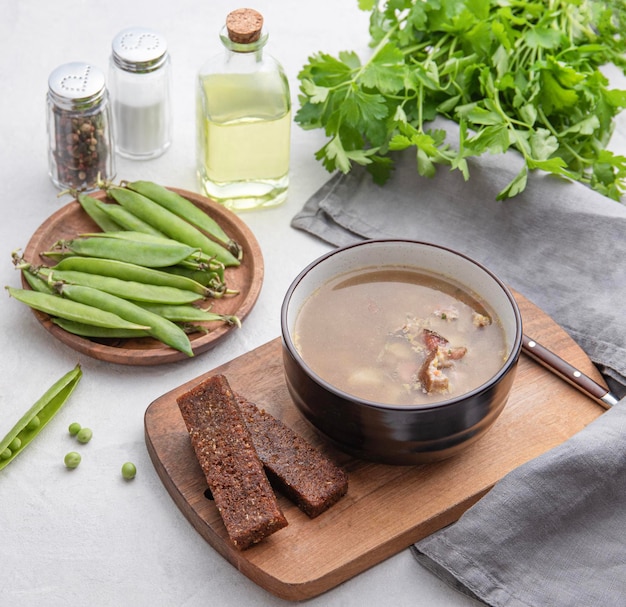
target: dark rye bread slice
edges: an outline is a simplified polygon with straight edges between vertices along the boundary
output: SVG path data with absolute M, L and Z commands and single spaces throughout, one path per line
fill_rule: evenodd
M 190 435 L 191 442 L 229 536 L 235 546 L 243 550 L 258 542 L 287 525 L 286 521 L 254 447 L 251 436 L 226 377 L 217 375 L 208 378 L 177 398 L 177 403 Z
M 238 394 L 236 399 L 252 437 L 255 449 L 264 465 L 271 483 L 311 518 L 318 516 L 338 501 L 348 490 L 348 474 L 285 424 Z

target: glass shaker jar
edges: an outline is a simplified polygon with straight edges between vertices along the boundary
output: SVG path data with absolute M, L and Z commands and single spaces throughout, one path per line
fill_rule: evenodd
M 98 179 L 109 180 L 115 176 L 115 169 L 109 100 L 103 71 L 90 64 L 78 62 L 61 65 L 51 73 L 48 80 L 47 115 L 49 173 L 54 185 L 61 189 L 86 190 L 96 189 Z
M 114 131 L 117 152 L 122 156 L 133 159 L 148 159 L 160 156 L 167 150 L 171 142 L 171 63 L 166 41 L 162 35 L 149 29 L 138 27 L 132 27 L 119 32 L 113 40 L 109 68 L 109 88 L 112 100 Z
M 286 199 L 289 177 L 291 104 L 288 80 L 279 62 L 263 52 L 269 36 L 263 28 L 263 16 L 251 9 L 238 9 L 229 14 L 220 35 L 225 50 L 223 54 L 212 59 L 200 70 L 197 80 L 197 173 L 202 190 L 209 197 L 236 211 L 277 206 Z

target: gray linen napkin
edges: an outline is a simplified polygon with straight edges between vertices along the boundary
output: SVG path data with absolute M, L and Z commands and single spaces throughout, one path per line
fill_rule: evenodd
M 459 250 L 481 262 L 550 315 L 571 335 L 603 372 L 615 395 L 626 396 L 626 207 L 583 186 L 541 174 L 531 174 L 527 188 L 519 197 L 499 203 L 495 195 L 517 174 L 522 162 L 516 152 L 484 157 L 470 163 L 471 179 L 466 183 L 460 174 L 441 168 L 433 180 L 418 176 L 413 154 L 400 153 L 392 180 L 379 188 L 365 171 L 356 169 L 348 175 L 337 174 L 316 192 L 292 221 L 292 225 L 337 246 L 371 238 L 398 237 L 429 241 Z M 570 440 L 510 473 L 455 523 L 411 547 L 418 561 L 461 591 L 494 607 L 565 607 L 626 606 L 626 397 Z M 452 146 L 459 132 L 454 123 L 439 119 L 437 126 L 447 129 Z
M 516 198 L 496 202 L 496 195 L 517 173 L 522 166 L 520 157 L 515 151 L 502 155 L 486 155 L 470 163 L 470 179 L 466 183 L 460 173 L 441 167 L 434 178 L 422 178 L 417 173 L 414 154 L 409 152 L 397 155 L 397 167 L 390 181 L 383 186 L 376 186 L 366 172 L 358 168 L 347 175 L 337 174 L 313 195 L 292 221 L 292 227 L 304 230 L 338 246 L 365 239 L 385 237 L 398 237 L 429 241 L 458 250 L 483 263 L 510 285 L 540 307 L 565 329 L 607 377 L 619 383 L 611 386 L 621 397 L 626 391 L 626 313 L 626 206 L 596 193 L 585 186 L 542 174 L 531 174 L 526 190 Z M 438 119 L 434 126 L 445 128 L 452 146 L 458 138 L 458 126 L 450 121 Z
M 569 440 L 509 473 L 483 498 L 454 524 L 420 541 L 411 548 L 418 561 L 459 590 L 494 607 L 616 607 L 626 605 L 626 398 L 614 406 Z

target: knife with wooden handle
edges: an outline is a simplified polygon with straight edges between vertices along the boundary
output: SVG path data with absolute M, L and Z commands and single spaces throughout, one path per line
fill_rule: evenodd
M 594 400 L 607 409 L 617 404 L 619 399 L 607 389 L 548 349 L 526 335 L 523 335 L 522 346 L 525 353 L 534 360 L 572 385 L 586 395 Z

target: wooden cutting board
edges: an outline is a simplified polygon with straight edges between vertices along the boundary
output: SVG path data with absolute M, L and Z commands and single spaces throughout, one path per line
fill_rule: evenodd
M 336 450 L 319 437 L 294 407 L 284 382 L 280 338 L 276 339 L 171 391 L 151 403 L 145 414 L 145 435 L 148 450 L 162 482 L 182 512 L 208 543 L 246 576 L 275 595 L 288 600 L 301 600 L 319 595 L 456 520 L 508 472 L 569 438 L 604 412 L 600 406 L 522 354 L 513 390 L 501 417 L 484 437 L 451 460 L 416 466 L 391 466 L 361 461 Z M 278 496 L 289 525 L 256 546 L 240 553 L 230 542 L 215 505 L 205 494 L 207 486 L 190 444 L 189 437 L 176 403 L 176 397 L 209 375 L 225 373 L 233 389 L 279 418 L 346 468 L 349 474 L 349 492 L 341 501 L 316 519 L 309 519 L 284 497 Z M 522 312 L 525 332 L 604 385 L 602 378 L 585 354 L 553 320 L 521 295 L 515 294 Z

